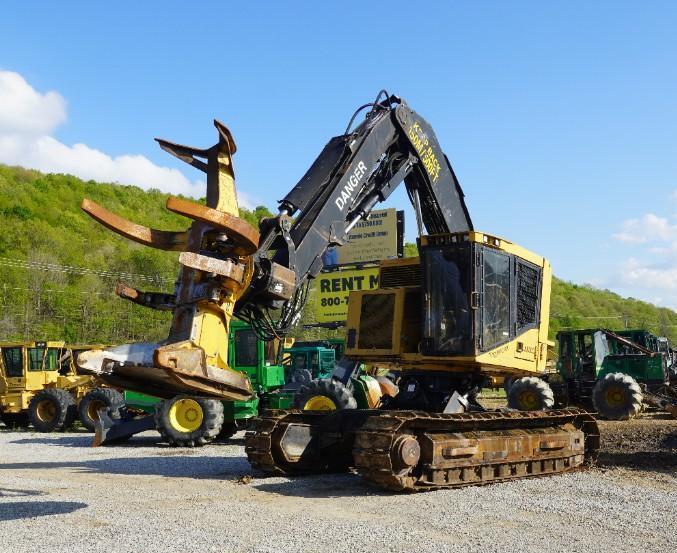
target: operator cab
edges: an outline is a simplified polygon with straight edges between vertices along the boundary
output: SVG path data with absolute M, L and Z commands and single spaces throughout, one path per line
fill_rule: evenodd
M 538 264 L 529 261 L 503 247 L 509 243 L 488 235 L 474 232 L 422 237 L 420 249 L 423 270 L 424 326 L 421 348 L 423 354 L 437 356 L 476 355 L 499 347 L 539 324 L 543 266 L 548 262 L 540 258 Z
M 45 385 L 56 382 L 60 374 L 60 362 L 68 350 L 67 346 L 61 341 L 32 341 L 30 342 L 6 342 L 0 343 L 0 394 L 10 391 L 25 390 L 34 391 L 42 389 Z M 3 401 L 0 397 L 0 413 L 3 409 Z
M 551 270 L 547 260 L 509 242 L 480 232 L 465 232 L 421 237 L 419 243 L 420 259 L 412 258 L 381 262 L 379 290 L 350 293 L 346 355 L 361 354 L 398 355 L 415 354 L 426 357 L 478 357 L 496 350 L 535 364 L 543 362 L 547 337 L 541 328 L 547 329 Z

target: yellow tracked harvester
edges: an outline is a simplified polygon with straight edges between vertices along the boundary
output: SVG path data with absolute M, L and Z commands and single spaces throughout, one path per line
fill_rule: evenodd
M 330 412 L 270 411 L 257 418 L 246 438 L 246 451 L 252 465 L 270 473 L 298 473 L 355 468 L 367 479 L 389 489 L 430 489 L 556 473 L 581 467 L 597 451 L 598 435 L 594 420 L 583 411 L 486 412 L 473 398 L 490 375 L 528 377 L 544 371 L 551 272 L 547 261 L 509 242 L 475 231 L 465 204 L 463 191 L 429 124 L 401 99 L 381 91 L 375 100 L 358 109 L 343 134 L 332 138 L 303 177 L 279 203 L 278 215 L 260 222 L 258 232 L 238 217 L 232 157 L 236 150 L 232 134 L 216 121 L 220 142 L 205 150 L 159 141 L 162 148 L 207 174 L 206 206 L 171 197 L 166 208 L 193 220 L 188 230 L 174 232 L 138 226 L 85 199 L 83 209 L 108 228 L 139 243 L 179 253 L 180 272 L 174 294 L 146 293 L 120 286 L 119 295 L 144 306 L 174 311 L 168 339 L 158 343 L 125 345 L 80 355 L 78 365 L 113 385 L 170 399 L 180 394 L 241 402 L 256 393 L 250 379 L 227 364 L 227 333 L 233 315 L 245 321 L 266 341 L 285 336 L 299 320 L 311 280 L 321 271 L 326 250 L 347 243 L 350 231 L 403 182 L 418 220 L 420 259 L 382 263 L 380 289 L 350 296 L 346 352 L 326 390 L 346 388 L 363 363 L 390 368 L 399 374 L 398 385 L 370 386 L 370 409 L 346 409 Z M 524 387 L 524 404 L 534 409 L 550 405 L 552 392 L 529 384 Z M 351 128 L 360 111 L 370 107 L 363 121 Z M 321 400 L 310 405 L 332 405 Z
M 254 421 L 254 428 L 246 437 L 246 450 L 251 463 L 265 472 L 296 474 L 353 468 L 368 481 L 391 490 L 419 490 L 452 487 L 557 473 L 578 468 L 594 457 L 599 445 L 598 428 L 592 416 L 578 409 L 549 410 L 552 391 L 536 377 L 545 371 L 551 271 L 548 261 L 510 242 L 481 232 L 470 232 L 420 237 L 420 258 L 381 262 L 378 290 L 351 292 L 349 299 L 346 354 L 334 374 L 331 393 L 344 396 L 356 392 L 354 375 L 361 363 L 390 369 L 397 377 L 398 389 L 394 396 L 382 395 L 376 409 L 350 409 L 332 412 L 273 412 Z M 511 376 L 524 387 L 522 402 L 534 410 L 486 412 L 474 397 L 492 376 Z M 305 399 L 316 388 L 318 395 L 331 388 L 316 380 L 302 391 Z

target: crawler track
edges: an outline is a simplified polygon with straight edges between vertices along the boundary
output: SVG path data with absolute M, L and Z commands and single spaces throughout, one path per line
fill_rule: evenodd
M 321 421 L 327 417 L 327 413 L 321 412 L 304 412 L 297 410 L 269 410 L 250 421 L 250 428 L 245 437 L 245 450 L 251 465 L 255 468 L 271 474 L 306 474 L 322 472 L 326 472 L 330 470 L 346 470 L 350 467 L 349 448 L 346 460 L 342 467 L 336 467 L 336 460 L 332 463 L 328 455 L 318 454 L 321 450 L 310 443 L 308 454 L 301 453 L 291 460 L 287 460 L 281 450 L 281 439 L 289 427 L 304 428 L 317 432 Z
M 356 470 L 364 479 L 383 488 L 401 491 L 459 487 L 563 472 L 582 466 L 586 461 L 594 458 L 599 447 L 599 433 L 593 417 L 582 411 L 569 409 L 559 411 L 537 412 L 492 412 L 451 415 L 411 412 L 394 413 L 368 419 L 355 436 L 353 451 Z M 414 437 L 421 446 L 421 462 L 409 468 L 396 453 L 398 442 L 402 443 L 408 437 Z M 582 438 L 583 443 L 575 443 Z
M 335 412 L 331 414 L 293 411 L 270 411 L 254 420 L 254 426 L 245 439 L 246 452 L 252 466 L 266 472 L 280 474 L 299 474 L 346 470 L 351 466 L 367 481 L 382 488 L 399 491 L 427 490 L 484 484 L 514 479 L 560 473 L 578 468 L 595 458 L 599 445 L 599 432 L 594 417 L 577 408 L 543 412 L 487 412 L 450 415 L 409 411 L 377 411 L 355 410 Z

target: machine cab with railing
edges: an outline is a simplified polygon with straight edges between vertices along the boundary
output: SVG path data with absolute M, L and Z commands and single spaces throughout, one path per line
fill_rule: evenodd
M 306 383 L 313 379 L 324 378 L 330 378 L 336 364 L 337 358 L 336 354 L 337 350 L 332 344 L 325 341 L 309 341 L 305 342 L 297 342 L 290 348 L 284 350 L 285 368 L 287 382 Z M 342 345 L 342 342 L 335 342 L 338 348 Z

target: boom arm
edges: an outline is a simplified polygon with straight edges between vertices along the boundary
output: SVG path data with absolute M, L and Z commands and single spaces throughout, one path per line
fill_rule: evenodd
M 83 353 L 78 360 L 80 368 L 103 377 L 109 384 L 166 398 L 185 392 L 232 400 L 247 399 L 254 392 L 248 377 L 228 366 L 228 328 L 233 314 L 250 323 L 262 338 L 271 339 L 286 333 L 298 320 L 307 292 L 307 284 L 322 269 L 322 255 L 329 246 L 345 244 L 349 230 L 404 181 L 417 214 L 420 232 L 439 233 L 470 230 L 472 226 L 456 178 L 429 125 L 399 99 L 379 94 L 376 101 L 361 108 L 372 106 L 364 121 L 351 132 L 332 138 L 300 182 L 281 202 L 279 215 L 261 223 L 259 233 L 239 217 L 232 159 L 237 147 L 228 129 L 215 120 L 219 141 L 209 149 L 200 149 L 159 140 L 161 147 L 207 175 L 206 206 L 170 196 L 165 207 L 193 221 L 188 229 L 181 231 L 158 230 L 133 223 L 86 199 L 81 207 L 96 220 L 121 235 L 147 246 L 179 252 L 180 271 L 173 294 L 145 293 L 126 286 L 118 286 L 118 295 L 149 308 L 172 310 L 173 316 L 169 334 L 163 342 L 130 344 Z
M 304 300 L 306 282 L 322 270 L 322 255 L 329 246 L 346 244 L 348 233 L 357 222 L 367 217 L 376 204 L 385 200 L 403 180 L 415 210 L 420 234 L 424 228 L 429 234 L 446 233 L 472 230 L 472 224 L 464 200 L 464 195 L 451 166 L 429 124 L 398 97 L 390 96 L 379 102 L 383 90 L 374 103 L 362 107 L 372 106 L 364 121 L 353 131 L 332 138 L 300 181 L 280 202 L 279 216 L 262 223 L 261 232 L 262 239 L 255 257 L 256 272 L 249 291 L 238 302 L 235 309 L 237 315 L 253 324 L 263 335 L 283 333 L 295 323 Z M 267 309 L 283 306 L 279 320 L 274 322 Z

